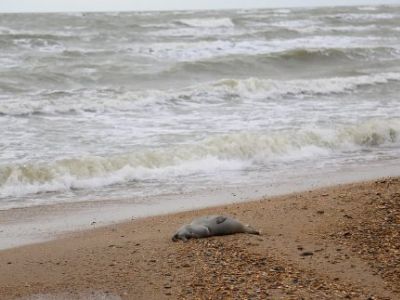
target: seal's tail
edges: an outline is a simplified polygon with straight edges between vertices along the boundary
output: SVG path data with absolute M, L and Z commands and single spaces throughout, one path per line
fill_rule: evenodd
M 246 228 L 246 233 L 250 234 L 259 235 L 260 235 L 260 231 L 257 230 L 248 225 L 244 228 Z

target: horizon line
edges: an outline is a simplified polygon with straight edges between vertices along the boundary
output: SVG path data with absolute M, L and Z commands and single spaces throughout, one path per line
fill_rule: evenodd
M 70 10 L 72 11 L 64 10 L 55 10 L 33 11 L 0 11 L 0 14 L 32 14 L 73 13 L 115 13 L 124 13 L 135 12 L 139 13 L 156 12 L 176 12 L 199 11 L 223 11 L 242 10 L 275 9 L 296 9 L 309 8 L 313 9 L 322 8 L 330 8 L 353 7 L 385 7 L 400 6 L 400 4 L 394 3 L 383 3 L 381 4 L 361 4 L 357 5 L 353 4 L 345 5 L 347 4 L 335 5 L 310 5 L 288 6 L 270 6 L 256 7 L 240 8 L 242 7 L 234 8 L 211 8 L 207 9 L 203 8 L 183 9 L 154 9 L 136 10 L 132 9 L 114 10 Z

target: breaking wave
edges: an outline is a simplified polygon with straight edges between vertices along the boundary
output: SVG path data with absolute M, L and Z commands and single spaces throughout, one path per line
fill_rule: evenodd
M 156 110 L 158 105 L 166 106 L 200 104 L 206 99 L 210 102 L 225 102 L 234 97 L 239 97 L 245 99 L 269 99 L 274 100 L 287 97 L 294 98 L 304 98 L 305 96 L 338 94 L 354 92 L 361 88 L 381 84 L 385 84 L 391 81 L 400 81 L 400 73 L 390 72 L 377 74 L 356 76 L 301 80 L 275 80 L 258 78 L 238 79 L 226 79 L 190 87 L 180 90 L 152 90 L 122 93 L 122 91 L 102 89 L 96 91 L 86 90 L 78 90 L 54 92 L 44 91 L 39 93 L 30 101 L 9 101 L 3 100 L 0 104 L 0 117 L 5 115 L 18 116 L 28 116 L 32 114 L 53 114 L 128 111 L 133 111 L 141 107 L 147 107 L 151 105 Z
M 343 126 L 335 128 L 315 128 L 277 132 L 245 132 L 211 136 L 195 144 L 181 145 L 155 149 L 142 149 L 130 153 L 108 156 L 87 156 L 83 157 L 57 160 L 50 163 L 10 164 L 0 166 L 0 193 L 1 197 L 14 196 L 20 196 L 33 193 L 63 191 L 79 189 L 91 189 L 116 184 L 149 180 L 163 180 L 196 174 L 209 172 L 213 173 L 217 170 L 241 169 L 253 165 L 267 165 L 275 160 L 305 159 L 328 154 L 333 151 L 352 150 L 362 148 L 377 147 L 386 144 L 394 144 L 399 142 L 400 126 L 400 120 L 389 120 L 383 121 L 373 120 L 362 124 Z
M 320 79 L 300 80 L 281 81 L 265 79 L 253 78 L 242 80 L 227 79 L 219 81 L 213 85 L 216 90 L 223 90 L 227 93 L 235 93 L 244 97 L 260 97 L 269 99 L 273 99 L 278 97 L 289 96 L 322 95 L 342 93 L 355 91 L 357 88 L 379 84 L 383 84 L 392 81 L 400 81 L 400 73 L 383 73 L 380 74 L 356 76 L 329 78 Z
M 379 58 L 380 60 L 400 57 L 400 49 L 393 47 L 380 47 L 360 48 L 354 47 L 356 48 L 313 48 L 307 49 L 301 48 L 275 53 L 270 56 L 274 57 L 278 57 L 286 59 L 296 60 L 300 62 L 302 61 L 307 63 L 311 60 L 315 61 L 325 59 L 328 61 L 326 62 L 336 63 L 340 59 L 347 59 L 350 61 L 365 59 Z
M 400 12 L 398 7 L 377 6 L 372 8 L 265 9 L 261 10 L 221 11 L 95 13 L 78 15 L 58 14 L 4 14 L 0 20 L 0 129 L 0 199 L 7 205 L 17 201 L 21 207 L 38 198 L 42 204 L 52 203 L 52 198 L 79 202 L 88 197 L 131 196 L 195 190 L 199 186 L 207 188 L 214 184 L 244 184 L 260 182 L 278 171 L 283 177 L 294 170 L 326 167 L 333 169 L 365 164 L 370 161 L 390 163 L 398 157 L 400 147 L 400 127 L 398 97 L 400 79 L 398 21 Z
M 234 24 L 230 18 L 193 18 L 189 19 L 181 19 L 175 22 L 178 24 L 191 27 L 215 28 L 220 27 L 234 27 Z

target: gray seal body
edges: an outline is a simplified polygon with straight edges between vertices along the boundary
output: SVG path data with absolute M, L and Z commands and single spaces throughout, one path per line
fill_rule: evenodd
M 260 234 L 258 231 L 248 225 L 244 225 L 237 220 L 230 217 L 219 215 L 212 215 L 194 219 L 191 223 L 183 226 L 173 235 L 172 240 L 175 241 L 181 240 L 186 241 L 191 238 L 201 238 L 213 236 L 224 235 L 228 235 L 238 233 Z

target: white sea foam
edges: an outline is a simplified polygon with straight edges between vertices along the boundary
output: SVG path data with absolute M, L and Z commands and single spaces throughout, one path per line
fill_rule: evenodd
M 378 7 L 374 6 L 361 6 L 357 8 L 358 10 L 363 11 L 374 11 L 378 10 Z
M 3 68 L 11 68 L 19 66 L 20 62 L 20 60 L 16 58 L 6 57 L 0 57 L 0 63 Z
M 275 22 L 270 25 L 275 26 L 286 28 L 293 30 L 299 30 L 303 28 L 307 28 L 321 25 L 322 24 L 321 21 L 315 20 L 299 19 L 301 20 L 288 20 Z
M 191 62 L 235 55 L 250 55 L 269 54 L 301 48 L 307 49 L 318 48 L 346 49 L 357 48 L 367 49 L 382 46 L 381 38 L 372 36 L 364 37 L 352 37 L 344 35 L 336 36 L 317 35 L 312 37 L 303 37 L 291 39 L 283 39 L 279 38 L 266 41 L 258 39 L 236 41 L 223 39 L 214 41 L 201 41 L 156 43 L 151 46 L 139 44 L 126 50 L 137 55 L 148 55 L 165 61 L 165 59 L 182 62 Z M 316 27 L 305 27 L 293 29 L 297 31 L 314 31 L 319 29 Z M 386 38 L 386 43 L 390 44 L 397 45 L 397 38 Z
M 400 73 L 384 73 L 382 74 L 378 74 L 358 76 L 329 78 L 319 79 L 301 80 L 281 81 L 264 79 L 252 78 L 241 80 L 226 79 L 213 84 L 216 90 L 221 89 L 228 93 L 232 93 L 234 92 L 244 97 L 251 97 L 272 98 L 281 97 L 287 95 L 298 96 L 318 94 L 321 95 L 326 94 L 350 92 L 360 87 L 378 84 L 383 84 L 392 81 L 400 81 Z
M 292 10 L 290 9 L 274 9 L 273 12 L 277 14 L 288 14 L 292 12 Z
M 353 25 L 343 26 L 326 26 L 319 28 L 315 28 L 315 31 L 323 31 L 328 32 L 332 31 L 349 32 L 360 32 L 377 30 L 381 30 L 382 29 L 375 24 L 371 24 L 369 25 L 357 26 Z
M 333 18 L 340 19 L 348 22 L 357 21 L 363 21 L 382 20 L 388 20 L 392 19 L 397 18 L 397 14 L 383 13 L 370 13 L 372 14 L 364 13 L 342 13 L 338 14 L 332 15 Z
M 30 101 L 18 99 L 3 99 L 0 103 L 0 114 L 7 115 L 52 114 L 78 113 L 93 112 L 134 111 L 141 107 L 156 109 L 163 105 L 171 105 L 178 104 L 187 105 L 191 103 L 202 103 L 205 97 L 214 102 L 224 102 L 233 95 L 251 99 L 274 99 L 287 97 L 298 98 L 315 95 L 324 95 L 353 92 L 360 88 L 381 84 L 385 84 L 391 81 L 400 81 L 400 73 L 389 72 L 385 73 L 367 75 L 303 80 L 275 80 L 258 78 L 238 79 L 225 79 L 214 82 L 192 86 L 179 90 L 151 90 L 134 92 L 118 93 L 111 91 L 100 90 L 96 92 L 84 90 L 73 90 L 60 96 L 57 100 L 43 98 L 49 92 L 43 91 L 36 96 L 41 99 L 38 102 L 35 97 Z
M 206 173 L 214 174 L 218 171 L 227 170 L 239 170 L 254 164 L 260 165 L 283 159 L 287 161 L 327 155 L 332 151 L 347 149 L 352 150 L 362 147 L 375 147 L 386 144 L 395 144 L 399 143 L 400 125 L 400 120 L 393 119 L 385 121 L 374 120 L 361 124 L 344 126 L 336 128 L 314 128 L 270 133 L 266 132 L 246 132 L 211 136 L 197 143 L 152 150 L 151 149 L 106 157 L 94 156 L 89 156 L 78 158 L 57 160 L 51 163 L 34 163 L 22 165 L 17 164 L 4 165 L 0 167 L 0 193 L 1 197 L 12 196 L 22 196 L 28 194 L 43 192 L 65 191 L 79 189 L 92 189 L 109 185 L 134 181 L 179 179 L 180 177 Z
M 64 15 L 74 17 L 84 17 L 85 15 L 85 13 L 81 12 L 67 12 L 63 13 Z
M 234 24 L 230 18 L 192 18 L 190 19 L 179 19 L 178 23 L 192 27 L 217 28 L 215 27 L 234 27 Z
M 58 30 L 49 30 L 45 31 L 41 30 L 35 30 L 19 29 L 4 27 L 0 27 L 0 35 L 11 36 L 16 39 L 23 38 L 38 38 L 45 37 L 53 39 L 58 38 L 67 38 L 74 37 L 75 35 L 76 34 L 70 31 Z
M 155 31 L 149 32 L 149 36 L 163 37 L 167 36 L 174 37 L 189 37 L 193 39 L 197 39 L 211 37 L 215 38 L 216 37 L 224 38 L 229 37 L 236 37 L 247 34 L 253 34 L 259 32 L 259 29 L 249 29 L 251 28 L 241 29 L 232 27 L 226 28 L 228 27 L 222 27 L 214 28 L 211 32 L 208 28 L 202 27 L 180 27 L 176 28 L 164 28 Z
M 11 28 L 0 26 L 0 34 L 10 34 L 13 30 Z
M 234 54 L 259 54 L 265 52 L 270 52 L 273 50 L 268 42 L 258 40 L 250 41 L 242 41 L 238 42 L 227 40 L 219 40 L 215 41 L 206 41 L 184 42 L 154 43 L 151 48 L 151 56 L 161 59 L 170 59 L 178 61 L 195 61 L 214 58 Z M 141 46 L 134 48 L 131 51 L 143 54 L 143 48 L 145 53 L 148 53 L 148 46 Z

